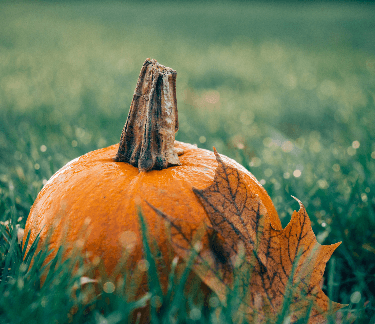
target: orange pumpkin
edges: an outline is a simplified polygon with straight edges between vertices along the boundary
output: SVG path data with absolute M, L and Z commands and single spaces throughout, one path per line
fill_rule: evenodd
M 52 233 L 48 240 L 49 248 L 55 249 L 50 258 L 54 256 L 59 246 L 63 245 L 70 249 L 78 244 L 91 261 L 101 259 L 108 274 L 112 273 L 124 252 L 125 248 L 131 246 L 132 267 L 143 258 L 141 236 L 137 210 L 140 205 L 150 234 L 156 241 L 166 264 L 170 264 L 174 256 L 169 240 L 164 220 L 151 208 L 150 204 L 173 218 L 184 220 L 187 225 L 181 230 L 189 235 L 205 223 L 209 225 L 209 220 L 205 210 L 191 188 L 204 189 L 213 182 L 217 163 L 214 153 L 186 143 L 175 141 L 175 133 L 178 128 L 176 93 L 176 71 L 159 64 L 156 60 L 147 59 L 142 68 L 134 94 L 128 118 L 121 136 L 120 143 L 88 153 L 71 161 L 54 174 L 38 195 L 30 211 L 25 230 L 31 232 L 29 247 L 41 231 L 41 244 L 47 240 L 48 233 Z M 253 175 L 232 159 L 222 156 L 225 163 L 238 169 L 253 192 L 258 194 L 266 208 L 274 228 L 282 229 L 277 213 L 269 196 Z M 161 280 L 164 290 L 167 284 L 167 274 L 162 272 Z

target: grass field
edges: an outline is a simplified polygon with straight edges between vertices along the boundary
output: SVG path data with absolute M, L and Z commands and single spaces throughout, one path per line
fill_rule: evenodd
M 328 244 L 342 241 L 327 267 L 324 288 L 334 301 L 350 304 L 343 312 L 343 322 L 371 323 L 375 321 L 375 30 L 375 6 L 368 4 L 317 4 L 203 3 L 159 3 L 81 2 L 44 2 L 14 3 L 2 2 L 0 6 L 0 220 L 11 229 L 9 238 L 1 243 L 1 269 L 0 323 L 64 323 L 74 302 L 63 288 L 68 279 L 64 275 L 53 291 L 36 287 L 38 274 L 26 274 L 16 241 L 15 223 L 23 228 L 30 208 L 39 191 L 52 174 L 70 160 L 89 151 L 118 142 L 128 111 L 140 68 L 148 56 L 178 71 L 177 88 L 180 129 L 176 138 L 211 150 L 214 145 L 219 152 L 235 159 L 251 171 L 264 186 L 273 200 L 283 224 L 287 224 L 298 205 L 291 196 L 296 196 L 303 202 L 313 223 L 313 229 L 320 243 Z M 120 323 L 124 322 L 123 303 L 120 294 L 107 294 L 113 303 L 109 306 L 103 302 L 103 312 L 91 313 L 86 319 L 88 323 Z M 208 323 L 203 314 L 194 317 L 192 312 L 186 314 L 185 323 Z M 72 322 L 82 323 L 83 311 L 79 310 Z

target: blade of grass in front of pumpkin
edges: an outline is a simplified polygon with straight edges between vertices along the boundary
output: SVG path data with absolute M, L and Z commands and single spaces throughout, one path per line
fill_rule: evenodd
M 49 284 L 53 279 L 56 275 L 56 267 L 57 263 L 61 260 L 62 254 L 62 247 L 59 247 L 59 248 L 49 267 L 47 276 L 43 285 L 43 288 L 48 289 Z
M 171 271 L 168 278 L 168 283 L 167 294 L 165 299 L 167 302 L 171 300 L 172 295 L 175 282 L 175 277 L 176 269 L 178 262 L 179 258 L 177 257 L 175 257 L 172 262 L 171 267 Z
M 23 260 L 26 252 L 26 251 L 29 241 L 31 233 L 31 231 L 28 231 L 25 241 L 25 242 L 22 249 L 22 253 L 21 254 Z
M 185 267 L 181 276 L 179 279 L 177 287 L 175 287 L 175 294 L 170 307 L 169 314 L 167 315 L 171 316 L 174 316 L 182 304 L 182 303 L 184 296 L 184 290 L 192 268 L 195 261 L 198 256 L 198 253 L 193 245 L 190 250 L 190 254 L 188 259 L 186 261 Z
M 126 249 L 125 248 L 118 263 L 112 273 L 110 277 L 110 279 L 114 282 L 115 282 L 119 275 L 124 275 L 122 269 L 124 269 L 129 259 L 129 251 Z
M 136 301 L 131 303 L 130 310 L 132 311 L 139 308 L 145 307 L 150 300 L 151 296 L 152 296 L 151 293 L 146 293 L 146 294 Z
M 37 249 L 37 247 L 39 243 L 40 237 L 40 233 L 38 233 L 35 239 L 29 249 L 27 253 L 26 252 L 27 244 L 25 243 L 23 255 L 26 253 L 26 254 L 23 258 L 25 264 L 29 267 L 33 257 Z M 30 230 L 28 233 L 28 237 L 30 237 Z
M 114 297 L 111 302 L 117 310 L 114 315 L 118 314 L 115 320 L 115 318 L 108 317 L 107 320 L 112 323 L 112 322 L 116 323 L 121 322 L 126 322 L 125 319 L 130 319 L 134 311 L 140 308 L 146 307 L 147 303 L 149 302 L 151 297 L 151 293 L 147 293 L 145 294 L 137 300 L 133 301 L 134 296 L 129 296 L 127 289 L 128 285 L 125 279 L 121 278 L 116 287 L 116 293 L 114 293 L 112 297 Z M 125 277 L 129 274 L 124 271 L 122 275 Z M 113 319 L 113 321 L 109 320 Z
M 53 249 L 49 250 L 40 250 L 37 254 L 33 259 L 33 263 L 29 269 L 28 270 L 25 276 L 29 278 L 32 280 L 39 281 L 43 273 L 46 268 L 51 263 L 44 264 L 44 263 L 47 258 L 53 251 Z
M 155 259 L 151 251 L 149 243 L 150 241 L 147 226 L 141 210 L 139 208 L 138 212 L 139 220 L 141 228 L 142 237 L 142 241 L 146 260 L 149 264 L 149 268 L 147 273 L 148 275 L 148 281 L 150 292 L 155 296 L 163 297 L 163 294 L 159 277 L 157 270 L 157 267 Z

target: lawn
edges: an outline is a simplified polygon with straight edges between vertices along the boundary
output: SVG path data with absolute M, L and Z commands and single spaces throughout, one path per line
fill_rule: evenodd
M 292 196 L 298 197 L 306 207 L 319 243 L 328 244 L 342 241 L 327 266 L 323 288 L 333 301 L 350 305 L 341 312 L 345 322 L 368 323 L 375 320 L 375 27 L 375 5 L 348 3 L 271 4 L 226 2 L 185 3 L 59 2 L 1 2 L 0 7 L 0 218 L 2 222 L 0 323 L 25 323 L 82 322 L 83 315 L 89 323 L 121 323 L 134 305 L 125 303 L 120 293 L 108 293 L 111 304 L 101 303 L 102 311 L 85 314 L 80 308 L 75 315 L 67 315 L 75 303 L 63 284 L 73 285 L 61 265 L 60 280 L 53 293 L 36 285 L 39 273 L 29 273 L 23 264 L 16 236 L 16 224 L 23 229 L 31 206 L 41 188 L 54 173 L 70 160 L 90 151 L 117 143 L 127 116 L 140 68 L 148 56 L 177 71 L 177 93 L 180 127 L 176 140 L 195 144 L 211 151 L 213 146 L 221 153 L 235 159 L 253 173 L 266 189 L 273 201 L 285 227 L 298 205 Z M 186 323 L 206 323 L 204 310 L 200 313 L 186 312 Z

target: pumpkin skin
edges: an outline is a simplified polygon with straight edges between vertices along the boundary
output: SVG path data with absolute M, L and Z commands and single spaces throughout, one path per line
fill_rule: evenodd
M 38 195 L 31 209 L 25 228 L 26 233 L 30 232 L 29 248 L 39 232 L 41 245 L 48 241 L 48 247 L 54 249 L 48 260 L 52 258 L 60 246 L 65 246 L 68 250 L 77 245 L 82 248 L 82 252 L 88 255 L 92 261 L 96 256 L 102 260 L 109 275 L 113 272 L 124 252 L 124 241 L 135 245 L 132 251 L 133 265 L 143 258 L 141 235 L 137 208 L 140 206 L 150 234 L 157 242 L 166 264 L 170 264 L 174 256 L 170 248 L 165 221 L 145 202 L 147 202 L 171 217 L 185 221 L 187 226 L 183 229 L 187 235 L 200 227 L 203 223 L 210 225 L 206 212 L 191 188 L 203 189 L 213 182 L 217 163 L 214 153 L 208 150 L 200 149 L 193 145 L 175 141 L 175 148 L 183 150 L 183 154 L 179 156 L 181 165 L 148 172 L 141 172 L 135 167 L 126 163 L 113 161 L 118 149 L 118 144 L 90 152 L 71 161 L 53 175 Z M 275 228 L 281 227 L 277 213 L 270 198 L 265 190 L 251 173 L 232 159 L 222 156 L 224 162 L 239 169 L 247 184 L 261 199 Z M 166 289 L 166 276 L 161 276 L 162 283 Z

